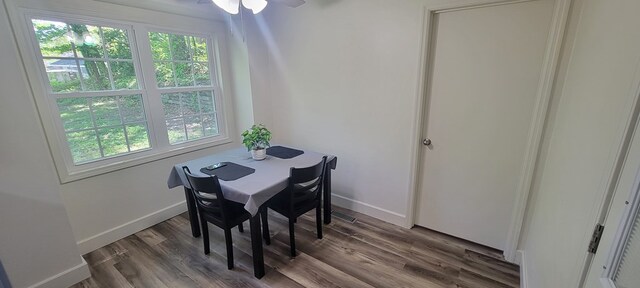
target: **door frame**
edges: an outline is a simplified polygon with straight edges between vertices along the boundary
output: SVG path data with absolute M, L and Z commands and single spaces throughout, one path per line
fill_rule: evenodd
M 537 92 L 532 121 L 529 128 L 527 145 L 515 201 L 504 254 L 508 261 L 514 262 L 516 258 L 516 251 L 524 219 L 527 203 L 542 139 L 545 121 L 554 83 L 570 7 L 572 0 L 556 0 L 549 33 L 547 40 Z M 415 105 L 411 150 L 410 177 L 410 194 L 407 200 L 407 215 L 405 223 L 406 229 L 415 226 L 416 203 L 420 203 L 421 192 L 421 166 L 423 155 L 421 142 L 427 122 L 430 97 L 428 92 L 431 84 L 429 80 L 432 74 L 433 51 L 435 20 L 435 15 L 439 13 L 535 1 L 540 0 L 464 0 L 437 6 L 428 6 L 424 8 L 422 36 L 419 63 L 418 93 Z

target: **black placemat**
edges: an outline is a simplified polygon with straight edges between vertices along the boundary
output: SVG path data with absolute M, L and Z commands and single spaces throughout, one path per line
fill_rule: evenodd
M 275 157 L 283 159 L 290 159 L 298 156 L 304 154 L 304 151 L 285 147 L 281 146 L 275 146 L 267 148 L 266 154 Z
M 216 175 L 220 180 L 227 181 L 233 181 L 251 174 L 255 172 L 255 169 L 237 164 L 232 162 L 221 162 L 227 164 L 225 166 L 211 170 L 209 170 L 205 167 L 201 168 L 199 171 L 208 175 Z

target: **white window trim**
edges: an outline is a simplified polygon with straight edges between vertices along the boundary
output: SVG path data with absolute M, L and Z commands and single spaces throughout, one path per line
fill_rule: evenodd
M 20 49 L 36 104 L 58 175 L 62 184 L 103 174 L 154 161 L 233 142 L 231 132 L 232 108 L 223 88 L 225 84 L 223 75 L 229 70 L 227 58 L 224 26 L 214 25 L 194 30 L 192 26 L 180 28 L 169 28 L 157 25 L 89 16 L 85 16 L 80 13 L 65 13 L 19 8 L 20 25 L 15 27 Z M 69 21 L 110 26 L 126 29 L 130 35 L 130 43 L 135 67 L 140 87 L 137 91 L 142 94 L 149 133 L 149 138 L 152 148 L 76 165 L 73 162 L 55 100 L 48 97 L 48 79 L 42 65 L 42 58 L 31 22 L 33 18 Z M 167 32 L 201 36 L 208 39 L 211 77 L 215 100 L 219 135 L 169 146 L 164 115 L 151 115 L 163 113 L 161 101 L 149 101 L 150 92 L 167 91 L 171 89 L 156 88 L 155 73 L 144 72 L 144 67 L 148 70 L 153 67 L 148 40 L 148 31 Z M 113 95 L 124 92 L 122 91 L 104 92 Z M 148 53 L 146 58 L 142 53 Z

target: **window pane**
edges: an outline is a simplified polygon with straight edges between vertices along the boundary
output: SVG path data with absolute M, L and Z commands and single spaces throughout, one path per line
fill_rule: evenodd
M 196 84 L 196 86 L 209 85 L 211 85 L 209 70 L 208 65 L 207 63 L 194 63 L 194 73 Z
M 171 47 L 171 51 L 173 55 L 173 60 L 184 60 L 188 61 L 191 60 L 191 54 L 189 46 L 187 40 L 187 36 L 171 34 L 169 34 L 170 43 Z
M 102 27 L 103 34 L 104 38 L 105 46 L 109 58 L 114 59 L 132 59 L 131 51 L 127 34 L 125 30 L 107 27 Z
M 85 90 L 89 91 L 112 90 L 110 83 L 106 62 L 100 61 L 96 61 L 80 60 L 81 73 L 83 77 L 84 81 Z
M 176 73 L 176 78 L 178 86 L 194 86 L 194 82 L 192 70 L 191 68 L 193 64 L 191 63 L 175 63 Z
M 75 59 L 45 59 L 44 62 L 45 67 L 51 88 L 53 92 L 70 92 L 79 91 L 82 89 L 78 71 L 78 67 Z
M 93 98 L 92 104 L 92 108 L 95 121 L 97 127 L 101 127 L 117 125 L 123 124 L 121 122 L 117 101 L 115 96 L 106 96 L 104 97 L 97 97 Z
M 78 163 L 96 159 L 100 158 L 101 156 L 97 138 L 94 130 L 89 130 L 77 132 L 67 133 L 67 139 L 74 163 Z
M 172 93 L 174 94 L 162 94 L 162 98 L 163 108 L 165 113 L 165 117 L 168 118 L 172 118 L 179 117 L 183 114 L 181 114 L 180 101 L 180 95 L 176 93 Z
M 186 141 L 185 129 L 183 120 L 182 118 L 178 118 L 176 119 L 169 119 L 167 120 L 167 124 L 168 136 L 170 144 L 173 144 Z
M 174 87 L 175 83 L 172 69 L 173 69 L 171 62 L 155 62 L 155 69 L 156 79 L 158 87 Z
M 194 140 L 200 138 L 204 136 L 202 124 L 202 120 L 200 116 L 196 116 L 192 117 L 185 117 L 185 124 L 187 132 L 187 136 L 189 140 Z
M 151 32 L 149 35 L 153 58 L 155 60 L 171 60 L 171 54 L 169 46 L 168 34 L 163 33 Z
M 207 86 L 212 84 L 210 73 L 207 40 L 199 37 L 166 33 L 153 32 L 149 34 L 152 53 L 156 70 L 156 78 L 159 88 L 168 87 L 176 87 Z
M 131 96 L 121 96 L 119 99 L 120 108 L 123 119 L 122 119 L 124 123 L 127 123 L 143 121 L 146 119 L 141 95 L 133 95 Z
M 218 135 L 219 133 L 217 124 L 216 115 L 214 114 L 205 114 L 207 115 L 203 115 L 203 121 L 204 135 L 207 136 L 211 136 Z
M 133 61 L 109 61 L 115 59 L 132 60 L 132 53 L 127 30 L 116 28 L 73 23 L 67 23 L 34 19 L 32 22 L 41 53 L 45 57 L 44 64 L 52 91 L 56 93 L 87 91 L 99 91 L 125 89 L 138 89 L 139 85 L 134 67 Z
M 72 131 L 93 128 L 93 124 L 87 98 L 63 98 L 57 99 L 57 103 L 60 115 L 65 131 Z
M 114 127 L 112 128 L 106 128 L 98 129 L 98 132 L 103 150 L 104 156 L 112 156 L 128 152 L 127 144 L 125 136 L 123 127 Z
M 208 61 L 208 53 L 207 48 L 206 39 L 197 37 L 193 37 L 194 41 L 194 59 L 195 61 L 206 62 Z
M 69 24 L 72 40 L 75 45 L 76 49 L 77 57 L 90 58 L 104 58 L 104 50 L 101 37 L 99 28 L 95 26 L 78 24 Z
M 129 141 L 130 149 L 131 151 L 135 151 L 150 148 L 147 126 L 143 124 L 131 124 L 126 126 L 126 130 Z
M 53 21 L 37 20 L 32 20 L 34 30 L 41 52 L 43 56 L 64 57 L 73 57 L 73 50 L 72 50 L 70 34 L 67 27 L 66 23 Z
M 112 61 L 110 62 L 115 89 L 138 89 L 138 85 L 136 77 L 135 72 L 134 66 L 132 62 L 116 61 Z
M 167 93 L 162 95 L 162 101 L 169 131 L 169 139 L 171 144 L 191 140 L 195 140 L 203 137 L 218 135 L 219 131 L 217 125 L 212 91 L 202 91 L 198 92 Z
M 210 91 L 200 91 L 199 93 L 201 109 L 202 113 L 208 113 L 215 112 L 215 107 L 212 92 Z
M 88 97 L 64 98 L 57 99 L 61 119 L 67 135 L 74 162 L 78 163 L 121 154 L 151 148 L 142 97 L 138 95 Z M 98 139 L 101 146 L 98 146 Z M 102 153 L 99 151 L 102 146 Z
M 200 114 L 200 110 L 198 100 L 198 93 L 196 92 L 192 92 L 188 93 L 181 93 L 182 105 L 182 115 L 184 116 Z

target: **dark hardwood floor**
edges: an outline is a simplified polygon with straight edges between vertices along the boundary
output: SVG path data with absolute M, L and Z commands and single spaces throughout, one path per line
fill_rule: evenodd
M 334 208 L 338 212 L 358 218 L 354 224 L 335 217 L 331 224 L 324 226 L 324 240 L 316 239 L 313 213 L 303 216 L 296 225 L 298 255 L 294 260 L 289 257 L 287 221 L 273 213 L 269 218 L 273 244 L 265 247 L 266 276 L 260 280 L 253 277 L 248 223 L 245 223 L 245 233 L 233 231 L 235 270 L 227 270 L 223 231 L 210 224 L 211 255 L 203 255 L 202 239 L 191 237 L 187 215 L 183 214 L 99 249 L 83 256 L 90 265 L 92 277 L 72 287 L 306 287 L 507 287 L 519 287 L 519 266 L 502 261 L 501 252 L 418 227 L 408 230 L 346 209 Z

